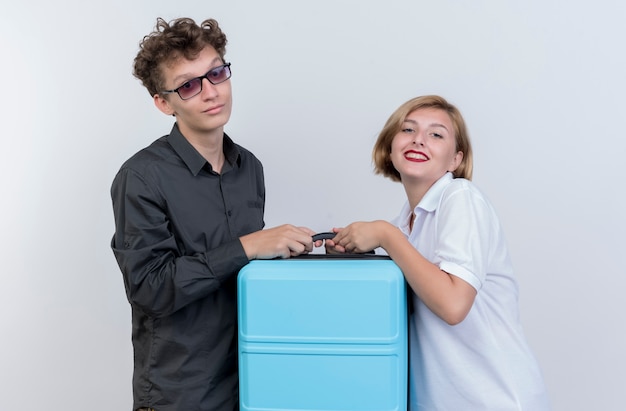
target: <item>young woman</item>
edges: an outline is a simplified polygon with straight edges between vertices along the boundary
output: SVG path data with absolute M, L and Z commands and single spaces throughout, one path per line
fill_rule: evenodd
M 518 312 L 518 288 L 499 221 L 491 204 L 472 182 L 472 150 L 464 120 L 457 108 L 440 96 L 422 96 L 404 103 L 391 115 L 380 134 L 373 150 L 375 172 L 403 184 L 408 200 L 393 224 L 384 221 L 356 222 L 344 228 L 335 228 L 336 238 L 327 241 L 328 250 L 338 252 L 366 252 L 381 246 L 402 270 L 411 289 L 413 310 L 410 322 L 410 410 L 487 411 L 523 410 L 542 411 L 550 409 L 547 394 L 538 365 L 525 339 Z

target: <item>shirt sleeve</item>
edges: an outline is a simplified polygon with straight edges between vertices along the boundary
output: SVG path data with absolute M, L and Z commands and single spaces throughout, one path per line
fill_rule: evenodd
M 491 208 L 484 198 L 476 191 L 471 189 L 466 183 L 445 192 L 439 207 L 439 214 L 437 220 L 437 248 L 435 252 L 435 263 L 443 270 L 462 279 L 472 285 L 477 291 L 481 288 L 486 277 L 489 255 L 489 249 L 492 237 L 494 223 Z
M 213 249 L 191 255 L 182 255 L 175 237 L 171 231 L 164 202 L 155 188 L 151 186 L 137 173 L 131 169 L 125 168 L 120 171 L 114 180 L 111 190 L 116 229 L 111 244 L 112 249 L 123 275 L 127 296 L 130 302 L 152 316 L 162 316 L 171 314 L 190 303 L 206 296 L 218 289 L 223 282 L 235 275 L 248 261 L 239 238 L 226 242 Z

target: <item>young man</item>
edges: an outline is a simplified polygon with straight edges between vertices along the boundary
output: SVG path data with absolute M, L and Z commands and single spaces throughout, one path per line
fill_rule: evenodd
M 159 110 L 176 118 L 170 134 L 160 138 L 125 162 L 114 179 L 111 190 L 116 229 L 111 246 L 123 275 L 126 292 L 132 309 L 132 339 L 134 351 L 133 409 L 164 411 L 231 411 L 238 410 L 236 279 L 238 271 L 252 259 L 286 258 L 311 251 L 313 230 L 287 225 L 263 230 L 265 191 L 262 165 L 254 155 L 231 140 L 224 132 L 232 107 L 230 63 L 224 61 L 226 37 L 215 20 L 209 19 L 198 25 L 191 19 L 181 18 L 169 23 L 159 18 L 154 31 L 143 39 L 134 67 L 134 74 L 148 90 Z

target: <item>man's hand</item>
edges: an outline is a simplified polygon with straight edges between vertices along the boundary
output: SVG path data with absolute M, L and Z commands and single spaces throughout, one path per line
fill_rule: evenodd
M 303 227 L 298 227 L 288 224 L 255 232 L 241 237 L 240 240 L 247 255 L 249 260 L 260 259 L 287 258 L 308 253 L 313 250 L 314 245 L 312 239 L 312 235 L 316 233 L 309 228 Z M 315 246 L 322 246 L 322 240 L 316 242 Z

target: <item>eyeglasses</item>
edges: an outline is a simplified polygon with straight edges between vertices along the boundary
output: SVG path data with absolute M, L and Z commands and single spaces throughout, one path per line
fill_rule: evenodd
M 166 94 L 177 93 L 182 100 L 187 100 L 199 94 L 202 90 L 203 79 L 207 79 L 211 84 L 216 85 L 228 80 L 231 76 L 231 71 L 230 69 L 231 63 L 227 63 L 210 70 L 202 76 L 194 78 L 186 82 L 179 87 L 174 89 L 161 91 L 159 94 Z

